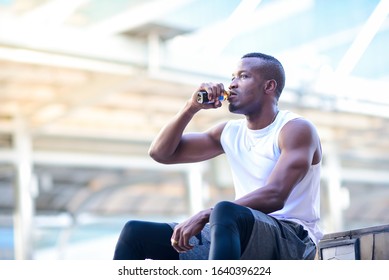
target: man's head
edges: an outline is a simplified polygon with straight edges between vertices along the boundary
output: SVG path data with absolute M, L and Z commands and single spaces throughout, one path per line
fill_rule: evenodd
M 232 78 L 229 86 L 230 94 L 228 99 L 230 112 L 241 114 L 255 116 L 270 109 L 274 112 L 274 106 L 277 106 L 278 100 L 284 87 L 285 81 L 285 76 L 283 68 L 281 64 L 278 60 L 271 56 L 260 53 L 250 53 L 245 55 L 241 58 L 232 74 Z
M 242 59 L 247 58 L 257 58 L 262 60 L 263 61 L 259 64 L 260 70 L 262 74 L 266 80 L 275 80 L 277 85 L 276 86 L 277 99 L 279 98 L 282 92 L 285 85 L 285 74 L 284 69 L 282 65 L 279 60 L 278 60 L 272 56 L 257 52 L 252 52 L 254 53 L 249 53 L 242 56 Z

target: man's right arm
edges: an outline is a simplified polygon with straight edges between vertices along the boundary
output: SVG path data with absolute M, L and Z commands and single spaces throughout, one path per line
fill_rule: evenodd
M 206 105 L 198 104 L 194 95 L 176 115 L 159 133 L 152 143 L 149 150 L 149 155 L 158 162 L 167 164 L 197 162 L 207 160 L 223 153 L 222 147 L 220 143 L 220 136 L 225 124 L 220 124 L 202 133 L 189 133 L 183 134 L 185 129 L 196 113 L 202 109 L 212 108 L 214 105 Z

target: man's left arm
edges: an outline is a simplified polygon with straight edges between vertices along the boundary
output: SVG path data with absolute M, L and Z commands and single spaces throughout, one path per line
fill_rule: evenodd
M 282 209 L 289 195 L 296 184 L 302 180 L 307 173 L 311 165 L 320 158 L 320 142 L 316 131 L 312 124 L 303 119 L 296 119 L 287 123 L 281 130 L 279 138 L 279 146 L 281 151 L 281 155 L 272 172 L 265 186 L 261 187 L 250 193 L 234 201 L 235 203 L 255 209 L 266 213 L 270 213 Z

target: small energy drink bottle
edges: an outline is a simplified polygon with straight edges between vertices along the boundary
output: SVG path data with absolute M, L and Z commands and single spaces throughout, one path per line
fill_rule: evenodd
M 208 98 L 208 93 L 204 90 L 202 90 L 197 92 L 197 99 L 198 103 L 207 104 L 214 103 L 214 101 L 210 101 Z M 227 100 L 228 96 L 229 96 L 229 92 L 224 90 L 223 95 L 218 97 L 218 100 L 223 101 Z

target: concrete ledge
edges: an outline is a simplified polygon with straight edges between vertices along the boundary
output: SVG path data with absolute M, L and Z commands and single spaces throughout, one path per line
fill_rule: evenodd
M 318 244 L 318 248 L 317 259 L 322 260 L 389 260 L 389 225 L 383 225 L 379 226 L 376 226 L 340 232 L 325 234 Z

